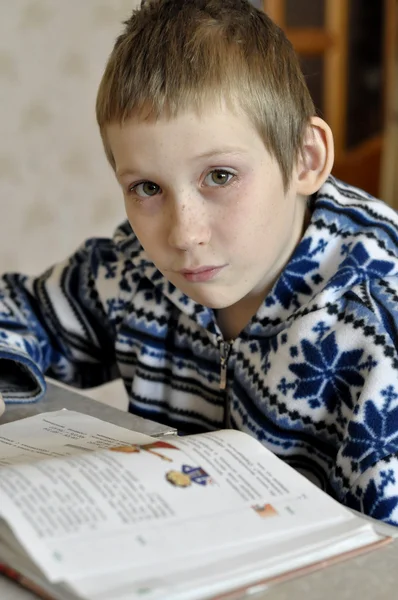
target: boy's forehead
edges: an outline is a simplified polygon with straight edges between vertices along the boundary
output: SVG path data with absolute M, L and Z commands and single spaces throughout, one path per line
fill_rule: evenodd
M 148 119 L 133 115 L 119 123 L 113 122 L 107 125 L 105 129 L 106 136 L 110 145 L 124 146 L 128 144 L 140 142 L 140 145 L 148 146 L 152 144 L 165 143 L 170 146 L 177 146 L 182 143 L 187 149 L 193 146 L 198 149 L 198 153 L 209 153 L 213 147 L 223 150 L 234 150 L 239 149 L 243 152 L 253 141 L 253 134 L 257 133 L 246 115 L 242 113 L 238 114 L 226 107 L 221 108 L 209 107 L 208 111 L 201 111 L 187 110 L 173 117 L 165 115 L 157 119 Z
M 217 155 L 228 155 L 235 158 L 249 156 L 264 149 L 263 141 L 247 120 L 229 111 L 210 110 L 206 113 L 187 112 L 172 118 L 163 118 L 155 120 L 148 120 L 132 117 L 121 123 L 113 123 L 108 126 L 106 132 L 107 140 L 114 159 L 116 172 L 119 177 L 124 173 L 146 169 L 149 161 L 155 167 L 181 163 L 198 162 Z

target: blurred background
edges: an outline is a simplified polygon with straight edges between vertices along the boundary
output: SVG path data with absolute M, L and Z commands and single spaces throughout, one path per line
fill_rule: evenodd
M 284 29 L 299 55 L 304 73 L 319 115 L 329 123 L 334 134 L 336 155 L 334 174 L 341 179 L 358 186 L 398 207 L 398 183 L 394 172 L 398 167 L 398 60 L 396 42 L 398 15 L 398 0 L 253 0 L 253 4 L 263 9 Z
M 95 119 L 95 95 L 106 61 L 124 21 L 131 13 L 132 7 L 140 2 L 131 0 L 0 0 L 0 203 L 1 209 L 0 270 L 21 270 L 28 273 L 36 273 L 68 255 L 88 236 L 112 234 L 114 227 L 125 217 L 121 192 L 105 159 Z

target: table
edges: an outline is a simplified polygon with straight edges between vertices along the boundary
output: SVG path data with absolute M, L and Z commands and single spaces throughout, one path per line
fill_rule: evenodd
M 8 404 L 5 412 L 0 418 L 0 424 L 6 423 L 49 411 L 53 411 L 60 410 L 64 408 L 84 413 L 126 428 L 153 436 L 157 436 L 175 432 L 175 430 L 169 427 L 114 408 L 87 397 L 82 393 L 73 391 L 68 388 L 59 386 L 53 383 L 47 382 L 47 391 L 45 396 L 40 402 L 32 403 L 24 403 Z
M 398 539 L 391 544 L 373 552 L 342 562 L 310 574 L 281 583 L 265 592 L 250 595 L 250 600 L 336 600 L 393 600 L 398 597 Z M 165 433 L 174 433 L 171 429 L 148 420 L 128 414 L 85 397 L 77 393 L 49 384 L 45 399 L 38 404 L 7 406 L 6 412 L 0 419 L 0 424 L 51 410 L 66 408 L 80 411 L 130 429 L 153 435 L 161 435 Z M 8 580 L 0 576 L 0 600 L 38 600 L 36 596 Z

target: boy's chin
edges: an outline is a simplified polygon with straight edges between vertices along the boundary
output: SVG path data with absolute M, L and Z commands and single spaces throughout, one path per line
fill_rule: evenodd
M 229 307 L 237 301 L 233 299 L 229 296 L 228 297 L 220 291 L 218 294 L 216 290 L 198 290 L 200 289 L 194 290 L 190 289 L 185 291 L 185 294 L 195 302 L 207 308 L 214 310 L 219 310 L 224 309 Z

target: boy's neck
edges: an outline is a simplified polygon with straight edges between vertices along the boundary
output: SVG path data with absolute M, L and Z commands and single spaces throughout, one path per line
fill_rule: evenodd
M 263 301 L 265 296 L 263 294 L 260 296 L 245 298 L 233 305 L 216 311 L 216 317 L 217 323 L 225 340 L 233 340 L 238 337 L 241 332 L 246 326 L 257 312 Z

